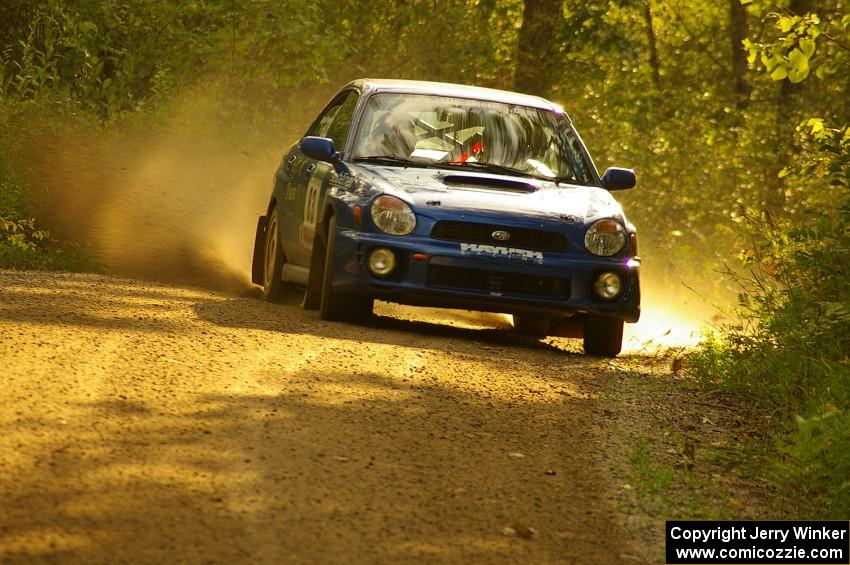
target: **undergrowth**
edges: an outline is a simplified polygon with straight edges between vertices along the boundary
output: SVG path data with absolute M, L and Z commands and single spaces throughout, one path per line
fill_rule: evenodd
M 76 271 L 94 271 L 99 269 L 97 263 L 76 244 L 56 241 L 51 235 L 26 209 L 23 199 L 21 185 L 9 170 L 0 153 L 0 268 L 27 269 L 42 269 Z
M 740 299 L 740 324 L 703 343 L 690 362 L 705 384 L 723 388 L 748 399 L 774 441 L 767 477 L 785 491 L 789 498 L 798 502 L 797 514 L 805 517 L 843 519 L 850 515 L 850 128 L 830 130 L 808 124 L 811 158 L 799 171 L 800 178 L 826 178 L 835 206 L 809 210 L 790 221 L 765 228 L 758 247 L 747 254 L 748 276 L 739 280 L 743 290 Z

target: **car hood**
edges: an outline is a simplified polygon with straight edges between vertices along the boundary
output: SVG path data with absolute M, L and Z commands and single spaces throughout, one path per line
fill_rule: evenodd
M 626 223 L 621 207 L 608 191 L 600 188 L 551 182 L 530 178 L 489 174 L 455 168 L 448 169 L 415 168 L 357 165 L 358 173 L 371 178 L 372 184 L 382 192 L 395 195 L 409 202 L 420 213 L 426 213 L 429 208 L 434 208 L 486 215 L 493 214 L 503 215 L 507 212 L 517 215 L 586 223 L 602 217 L 615 217 Z

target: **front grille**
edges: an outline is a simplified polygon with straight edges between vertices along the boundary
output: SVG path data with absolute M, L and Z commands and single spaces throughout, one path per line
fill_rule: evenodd
M 489 224 L 443 220 L 437 222 L 431 232 L 431 238 L 469 243 L 488 244 L 543 251 L 568 251 L 568 245 L 566 237 L 558 233 L 540 230 L 502 226 Z M 504 231 L 510 234 L 510 238 L 503 241 L 496 240 L 491 236 L 494 231 Z
M 487 294 L 510 295 L 564 299 L 569 298 L 570 288 L 570 283 L 569 279 L 503 272 L 498 272 L 432 264 L 429 269 L 429 277 L 428 281 L 430 286 L 451 288 L 482 292 Z

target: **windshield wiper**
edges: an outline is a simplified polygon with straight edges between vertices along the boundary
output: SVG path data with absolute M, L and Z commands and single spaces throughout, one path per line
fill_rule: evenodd
M 409 167 L 409 166 L 420 167 L 428 166 L 428 164 L 411 160 L 406 158 L 384 155 L 374 155 L 370 156 L 355 157 L 352 161 L 359 162 L 394 165 Z
M 434 163 L 434 166 L 449 166 L 463 168 L 472 168 L 510 175 L 518 175 L 533 178 L 540 178 L 528 172 L 513 168 L 488 162 L 466 161 L 468 162 L 440 162 Z
M 353 158 L 353 162 L 393 165 L 406 167 L 437 168 L 449 167 L 474 169 L 513 176 L 517 176 L 555 182 L 575 182 L 574 178 L 564 177 L 554 178 L 535 175 L 527 171 L 493 163 L 472 161 L 462 162 L 430 161 L 416 161 L 406 158 L 387 155 L 373 155 Z

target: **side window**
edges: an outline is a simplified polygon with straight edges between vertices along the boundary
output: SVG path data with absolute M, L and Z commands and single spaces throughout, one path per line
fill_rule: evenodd
M 358 101 L 358 96 L 352 92 L 343 102 L 336 113 L 325 136 L 332 139 L 337 150 L 341 151 L 344 147 Z
M 327 137 L 327 133 L 337 113 L 340 111 L 341 103 L 328 108 L 320 118 L 310 129 L 307 133 L 308 136 Z

